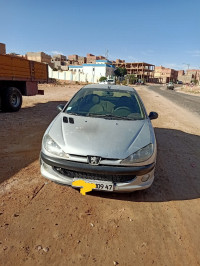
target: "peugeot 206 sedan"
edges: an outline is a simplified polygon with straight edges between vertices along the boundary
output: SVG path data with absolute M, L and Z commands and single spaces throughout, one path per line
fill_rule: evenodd
M 72 186 L 74 181 L 79 180 L 83 180 L 88 183 L 96 184 L 96 190 L 101 190 L 121 192 L 128 192 L 145 189 L 151 186 L 154 179 L 154 174 L 157 150 L 155 137 L 153 128 L 150 120 L 158 117 L 158 113 L 152 112 L 148 115 L 142 102 L 136 91 L 132 88 L 126 86 L 93 84 L 88 85 L 79 90 L 67 104 L 58 106 L 60 112 L 48 127 L 43 138 L 40 158 L 41 166 L 41 172 L 43 176 L 55 182 Z

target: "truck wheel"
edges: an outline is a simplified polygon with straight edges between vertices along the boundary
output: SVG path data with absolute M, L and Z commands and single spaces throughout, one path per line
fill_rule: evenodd
M 22 103 L 22 95 L 20 91 L 16 88 L 14 87 L 10 87 L 6 89 L 4 94 L 3 97 L 2 106 L 4 111 L 14 112 L 18 111 L 21 107 Z

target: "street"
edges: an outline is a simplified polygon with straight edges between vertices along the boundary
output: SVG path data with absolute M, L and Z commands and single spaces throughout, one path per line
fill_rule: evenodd
M 176 91 L 176 87 L 175 90 L 170 90 L 166 88 L 166 85 L 162 86 L 161 86 L 155 85 L 157 86 L 150 86 L 147 88 L 161 95 L 175 103 L 180 106 L 187 109 L 193 113 L 199 115 L 200 115 L 200 96 L 194 95 L 190 95 L 182 93 Z

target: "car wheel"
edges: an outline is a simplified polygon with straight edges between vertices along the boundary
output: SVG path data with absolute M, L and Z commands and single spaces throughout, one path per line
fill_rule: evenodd
M 4 111 L 14 112 L 18 111 L 21 107 L 22 103 L 22 95 L 20 91 L 16 88 L 14 87 L 10 87 L 6 89 L 3 96 L 2 106 Z

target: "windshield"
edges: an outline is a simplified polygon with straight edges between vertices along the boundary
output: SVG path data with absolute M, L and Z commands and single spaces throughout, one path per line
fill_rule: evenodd
M 99 117 L 109 119 L 118 119 L 137 120 L 145 119 L 145 115 L 142 106 L 138 97 L 136 93 L 131 91 L 120 90 L 106 89 L 83 88 L 75 95 L 69 103 L 64 111 L 66 113 L 74 115 L 86 116 Z

